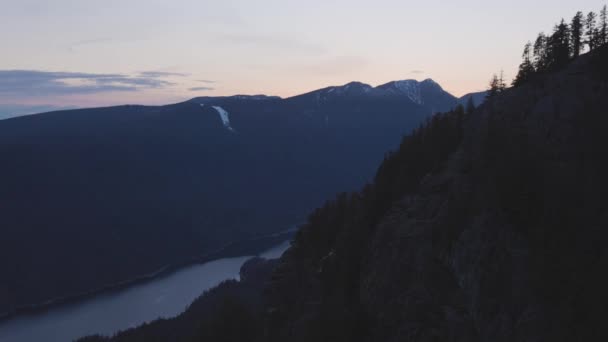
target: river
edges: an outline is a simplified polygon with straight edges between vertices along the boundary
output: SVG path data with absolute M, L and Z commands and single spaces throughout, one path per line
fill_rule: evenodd
M 252 256 L 244 256 L 233 258 L 226 258 L 186 267 L 164 277 L 154 279 L 148 282 L 132 286 L 116 292 L 101 294 L 82 301 L 56 307 L 41 313 L 21 315 L 0 323 L 0 342 L 66 342 L 91 334 L 111 335 L 115 332 L 140 325 L 158 318 L 169 318 L 179 315 L 191 303 L 205 291 L 228 279 L 238 279 L 240 266 Z M 290 246 L 287 241 L 258 255 L 268 259 L 277 258 Z

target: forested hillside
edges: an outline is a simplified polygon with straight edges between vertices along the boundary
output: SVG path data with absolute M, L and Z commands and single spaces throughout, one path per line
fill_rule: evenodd
M 601 149 L 608 144 L 605 133 L 608 128 L 608 49 L 604 46 L 569 63 L 558 71 L 539 75 L 514 89 L 503 89 L 477 110 L 467 115 L 458 111 L 441 116 L 403 141 L 399 150 L 388 156 L 379 169 L 374 183 L 359 193 L 341 196 L 313 214 L 300 232 L 275 273 L 269 298 L 269 334 L 264 338 L 271 341 L 501 341 L 527 340 L 546 341 L 603 340 L 608 334 L 602 322 L 607 313 L 606 279 L 601 275 L 608 265 L 607 242 L 608 211 L 604 199 L 608 185 L 603 175 L 608 171 L 608 159 Z

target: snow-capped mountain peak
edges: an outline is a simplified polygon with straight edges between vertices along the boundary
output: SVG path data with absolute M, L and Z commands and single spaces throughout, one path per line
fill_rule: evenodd
M 338 95 L 345 95 L 349 94 L 358 95 L 362 93 L 367 93 L 371 91 L 373 87 L 367 84 L 359 82 L 351 82 L 341 86 L 335 86 L 329 87 L 324 89 L 323 93 L 327 94 Z
M 385 91 L 390 94 L 403 95 L 407 96 L 413 102 L 421 105 L 424 103 L 421 92 L 421 83 L 415 80 L 405 80 L 393 81 L 376 87 Z
M 196 98 L 191 101 L 212 106 L 223 106 L 229 104 L 235 104 L 240 107 L 245 104 L 264 108 L 287 103 L 293 106 L 318 107 L 326 105 L 335 105 L 350 101 L 354 101 L 360 104 L 367 104 L 374 101 L 387 101 L 391 103 L 400 102 L 405 105 L 409 103 L 423 107 L 432 115 L 438 111 L 444 111 L 454 107 L 458 103 L 456 98 L 444 90 L 433 79 L 427 79 L 420 81 L 411 79 L 393 81 L 374 87 L 361 82 L 351 82 L 337 86 L 330 86 L 284 99 L 260 95 L 256 96 L 248 96 L 238 95 L 230 97 L 218 97 Z
M 443 91 L 443 89 L 440 84 L 439 84 L 432 79 L 428 78 L 430 79 L 426 79 L 423 81 L 419 83 L 423 86 L 424 86 L 438 90 Z

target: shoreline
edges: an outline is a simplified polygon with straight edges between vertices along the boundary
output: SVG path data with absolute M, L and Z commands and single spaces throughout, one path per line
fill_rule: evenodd
M 135 277 L 131 279 L 116 283 L 104 285 L 90 291 L 85 292 L 48 300 L 42 303 L 21 307 L 8 312 L 0 313 L 0 324 L 8 322 L 20 316 L 37 315 L 54 309 L 84 301 L 100 295 L 116 293 L 133 286 L 144 284 L 170 275 L 185 268 L 199 264 L 202 264 L 216 260 L 226 258 L 245 256 L 249 255 L 254 256 L 259 253 L 280 243 L 291 239 L 297 230 L 295 227 L 287 230 L 261 236 L 254 237 L 244 240 L 230 242 L 215 250 L 179 263 L 164 266 L 153 272 Z

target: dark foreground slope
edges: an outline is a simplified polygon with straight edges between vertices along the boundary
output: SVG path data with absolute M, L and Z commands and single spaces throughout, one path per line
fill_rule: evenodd
M 337 192 L 356 189 L 373 176 L 374 169 L 386 151 L 397 145 L 402 134 L 416 127 L 436 109 L 441 111 L 457 101 L 432 81 L 420 82 L 410 81 L 414 96 L 399 90 L 382 91 L 360 84 L 333 87 L 288 99 L 260 96 L 238 96 L 223 98 L 199 98 L 179 104 L 158 107 L 128 106 L 55 112 L 0 121 L 0 316 L 19 307 L 85 292 L 152 273 L 165 266 L 185 263 L 214 251 L 225 244 L 287 229 L 304 220 L 309 211 Z
M 608 49 L 604 48 L 581 57 L 559 72 L 540 76 L 518 88 L 511 89 L 494 98 L 471 114 L 458 110 L 437 117 L 403 141 L 399 149 L 384 159 L 373 183 L 358 193 L 341 195 L 312 214 L 276 267 L 266 292 L 265 309 L 253 320 L 264 327 L 248 338 L 225 335 L 215 339 L 191 338 L 185 341 L 515 341 L 606 341 L 608 330 L 604 321 L 608 314 L 608 280 L 605 273 L 608 268 L 608 210 L 605 199 L 608 189 L 608 156 L 603 150 L 608 142 Z M 208 333 L 222 331 L 219 324 L 204 327 Z M 232 317 L 243 317 L 237 309 Z
M 608 208 L 605 196 L 608 192 L 608 156 L 604 150 L 608 143 L 608 50 L 604 48 L 576 60 L 561 72 L 541 76 L 518 89 L 512 89 L 494 98 L 465 119 L 462 129 L 450 123 L 458 122 L 458 115 L 449 114 L 405 140 L 398 151 L 385 160 L 378 172 L 375 184 L 350 197 L 343 196 L 312 215 L 308 224 L 304 226 L 276 272 L 270 303 L 269 341 L 597 341 L 607 339 L 608 331 L 603 321 L 608 314 L 608 276 Z

